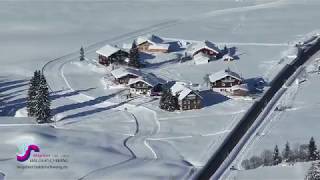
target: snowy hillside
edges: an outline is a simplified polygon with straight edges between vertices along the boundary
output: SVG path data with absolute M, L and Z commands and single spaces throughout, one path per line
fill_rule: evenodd
M 255 100 L 249 99 L 235 99 L 211 92 L 205 84 L 204 79 L 205 75 L 229 68 L 239 73 L 249 82 L 253 82 L 257 79 L 264 79 L 267 83 L 287 63 L 294 59 L 296 54 L 295 43 L 307 34 L 320 28 L 315 20 L 320 18 L 319 10 L 320 4 L 319 0 L 218 0 L 162 1 L 158 0 L 82 1 L 38 1 L 0 1 L 0 26 L 5 28 L 0 28 L 0 135 L 2 139 L 0 146 L 0 178 L 11 179 L 27 178 L 32 179 L 123 179 L 188 179 L 204 165 Z M 198 85 L 202 89 L 207 89 L 200 94 L 204 99 L 204 107 L 198 110 L 167 112 L 158 107 L 159 98 L 140 96 L 129 100 L 124 98 L 126 90 L 115 88 L 107 88 L 104 78 L 110 74 L 110 70 L 94 63 L 97 59 L 96 50 L 107 44 L 120 46 L 133 40 L 140 35 L 156 34 L 167 40 L 176 40 L 188 42 L 212 41 L 222 48 L 227 45 L 239 58 L 231 62 L 219 60 L 204 64 L 170 62 L 180 54 L 176 53 L 161 55 L 145 55 L 145 61 L 150 64 L 141 70 L 156 75 L 165 80 L 177 80 Z M 248 150 L 247 154 L 261 151 L 276 144 L 282 147 L 286 141 L 297 143 L 306 142 L 312 135 L 320 143 L 319 134 L 316 133 L 318 98 L 315 90 L 319 79 L 318 73 L 310 73 L 307 80 L 298 87 L 292 109 L 277 114 L 263 136 Z M 53 123 L 49 125 L 38 125 L 33 118 L 26 118 L 26 99 L 29 80 L 34 71 L 38 69 L 42 70 L 47 79 L 51 91 Z M 57 164 L 65 167 L 58 169 L 22 169 L 17 166 L 35 165 L 31 162 L 20 162 L 16 161 L 17 147 L 28 144 L 39 145 L 41 153 L 66 157 L 68 162 Z M 267 169 L 262 168 L 231 174 L 240 179 L 256 179 L 258 173 L 263 180 L 264 171 L 276 172 L 288 167 L 274 167 Z M 290 168 L 298 173 L 272 177 L 281 179 L 302 177 L 308 168 L 303 163 Z M 86 56 L 90 61 L 79 62 L 79 50 L 81 46 L 85 47 Z M 262 94 L 256 94 L 257 99 Z

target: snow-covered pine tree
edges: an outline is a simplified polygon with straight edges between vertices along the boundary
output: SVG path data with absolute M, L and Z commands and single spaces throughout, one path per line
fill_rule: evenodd
M 174 110 L 178 109 L 178 101 L 177 97 L 172 94 L 170 90 L 169 95 L 167 98 L 167 101 L 165 102 L 167 105 L 167 110 L 171 112 L 176 111 Z
M 318 160 L 319 158 L 319 152 L 317 151 L 317 147 L 315 141 L 313 137 L 312 136 L 309 142 L 308 149 L 308 160 L 311 161 Z
M 51 112 L 50 106 L 51 104 L 49 97 L 49 92 L 47 83 L 44 75 L 42 73 L 41 76 L 39 85 L 36 97 L 36 109 L 35 116 L 37 120 L 38 123 L 46 123 L 50 122 Z
M 291 150 L 289 142 L 287 142 L 285 146 L 285 148 L 283 152 L 283 161 L 288 162 L 292 162 L 293 160 L 293 152 Z
M 161 97 L 159 106 L 160 108 L 171 112 L 176 110 L 177 108 L 178 110 L 178 101 L 177 97 L 172 94 L 170 89 L 164 89 Z
M 136 68 L 140 68 L 141 66 L 140 62 L 139 61 L 139 50 L 137 46 L 135 40 L 132 44 L 132 46 L 129 53 L 129 59 L 128 66 L 131 66 Z
M 305 180 L 320 180 L 320 162 L 316 162 L 318 163 L 313 163 L 309 170 L 308 171 L 307 176 L 306 174 Z
M 85 60 L 85 56 L 84 49 L 82 46 L 80 49 L 80 61 L 84 61 Z
M 168 90 L 163 90 L 162 93 L 159 104 L 159 107 L 162 109 L 166 109 L 166 103 L 165 103 L 168 96 Z
M 33 104 L 34 102 L 34 98 L 36 95 L 35 81 L 35 77 L 36 71 L 34 72 L 34 76 L 30 79 L 28 93 L 26 106 L 27 108 L 28 116 L 31 117 L 34 115 L 34 108 Z
M 277 144 L 274 149 L 273 158 L 273 165 L 277 165 L 281 163 L 282 161 L 282 159 L 279 153 L 279 150 Z
M 29 85 L 27 101 L 27 109 L 28 115 L 29 117 L 33 117 L 35 115 L 36 99 L 37 92 L 40 80 L 40 71 L 35 71 L 33 76 L 30 81 Z

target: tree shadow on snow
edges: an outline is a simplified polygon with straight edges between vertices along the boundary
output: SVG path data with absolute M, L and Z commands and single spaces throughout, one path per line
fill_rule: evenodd
M 51 93 L 50 98 L 51 100 L 55 100 L 60 98 L 64 98 L 73 96 L 78 95 L 81 93 L 90 91 L 91 90 L 96 89 L 94 88 L 90 88 L 82 90 L 71 91 L 73 92 L 62 93 L 60 93 L 64 91 L 62 90 Z
M 200 94 L 201 95 L 203 99 L 202 104 L 203 102 L 203 107 L 206 107 L 221 103 L 226 101 L 230 99 L 231 98 L 229 98 L 211 90 L 204 90 L 206 91 L 201 91 Z
M 264 87 L 268 85 L 266 81 L 261 77 L 255 77 L 253 78 L 249 78 L 245 80 L 245 84 L 246 83 L 251 94 L 253 94 L 262 93 L 264 88 Z
M 96 98 L 95 99 L 83 102 L 70 104 L 61 106 L 54 109 L 52 109 L 52 115 L 54 115 L 68 111 L 82 108 L 90 106 L 95 106 L 93 105 L 99 104 L 117 95 L 117 93 L 113 93 L 115 94 L 106 95 L 108 96 L 103 96 Z
M 85 111 L 70 115 L 63 117 L 60 121 L 68 119 L 83 117 L 91 115 L 97 113 L 109 110 L 120 106 L 127 103 L 132 100 L 127 100 L 129 101 L 125 101 L 118 104 L 113 105 L 103 108 L 99 108 L 91 110 Z M 67 123 L 65 124 L 70 124 L 74 122 L 69 122 L 71 123 Z

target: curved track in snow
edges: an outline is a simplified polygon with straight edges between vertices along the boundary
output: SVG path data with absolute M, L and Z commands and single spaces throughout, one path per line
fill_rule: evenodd
M 135 120 L 137 124 L 137 130 L 135 135 L 127 138 L 124 145 L 131 153 L 134 157 L 114 165 L 94 170 L 85 175 L 80 179 L 83 179 L 101 170 L 110 170 L 114 168 L 118 168 L 122 166 L 127 167 L 128 163 L 135 165 L 136 158 L 147 159 L 157 159 L 158 157 L 157 153 L 153 150 L 147 142 L 148 138 L 158 133 L 160 126 L 153 112 L 142 107 L 133 107 L 128 111 L 133 114 L 136 119 Z M 85 48 L 85 52 L 91 52 L 108 43 L 115 44 L 127 40 L 162 29 L 173 26 L 177 24 L 200 18 L 204 18 L 226 14 L 253 10 L 272 7 L 279 4 L 285 0 L 276 1 L 257 5 L 219 10 L 200 14 L 196 16 L 173 20 L 164 22 L 144 28 L 112 38 L 95 43 Z M 61 57 L 51 60 L 43 66 L 42 71 L 46 76 L 48 80 L 49 87 L 52 93 L 54 93 L 67 90 L 74 93 L 74 91 L 63 74 L 63 66 L 67 63 L 78 58 L 79 53 L 78 50 Z M 67 97 L 73 101 L 80 102 L 94 99 L 95 98 L 77 92 L 78 96 L 72 98 Z M 113 105 L 113 103 L 105 102 L 99 104 L 104 107 Z

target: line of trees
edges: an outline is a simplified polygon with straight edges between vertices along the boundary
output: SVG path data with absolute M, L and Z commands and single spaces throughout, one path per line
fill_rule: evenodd
M 47 83 L 45 76 L 38 70 L 34 72 L 34 76 L 31 79 L 29 85 L 27 101 L 27 108 L 28 116 L 31 117 L 35 117 L 38 123 L 47 123 L 51 122 L 51 108 L 50 110 L 51 102 L 49 96 L 48 84 Z
M 299 146 L 295 146 L 292 150 L 288 141 L 285 146 L 281 154 L 277 145 L 276 145 L 273 151 L 267 150 L 263 151 L 260 156 L 252 156 L 251 158 L 243 160 L 241 164 L 244 169 L 253 169 L 257 168 L 261 166 L 274 166 L 284 162 L 285 163 L 293 164 L 296 162 L 304 162 L 311 161 L 320 160 L 320 155 L 313 137 L 312 136 L 308 144 L 303 144 Z

